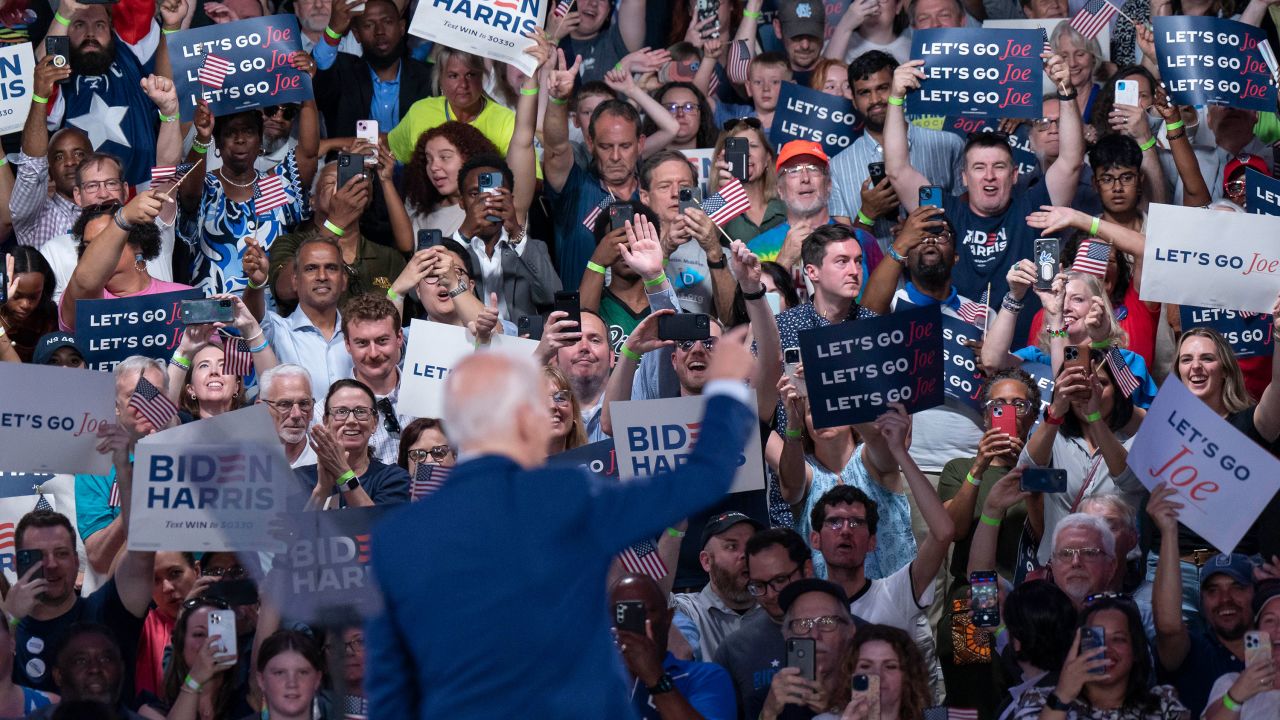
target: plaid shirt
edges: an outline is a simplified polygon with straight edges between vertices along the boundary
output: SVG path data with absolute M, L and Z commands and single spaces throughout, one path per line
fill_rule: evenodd
M 18 243 L 39 249 L 52 238 L 69 233 L 81 209 L 72 201 L 55 192 L 51 197 L 48 192 L 49 167 L 47 157 L 32 157 L 20 152 L 18 158 L 19 166 L 11 196 L 10 205 L 12 220 Z

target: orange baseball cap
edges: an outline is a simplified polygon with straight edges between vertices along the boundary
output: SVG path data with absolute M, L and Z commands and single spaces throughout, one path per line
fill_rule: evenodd
M 829 158 L 819 143 L 807 140 L 792 140 L 783 145 L 779 152 L 775 169 L 780 170 L 785 163 L 794 158 L 807 155 L 822 161 L 824 165 L 829 163 Z

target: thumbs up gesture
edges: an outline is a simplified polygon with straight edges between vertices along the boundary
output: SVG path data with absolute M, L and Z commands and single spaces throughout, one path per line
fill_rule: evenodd
M 498 301 L 496 293 L 490 293 L 488 302 L 483 310 L 476 319 L 468 323 L 467 330 L 476 337 L 477 344 L 490 344 L 493 333 L 498 324 Z

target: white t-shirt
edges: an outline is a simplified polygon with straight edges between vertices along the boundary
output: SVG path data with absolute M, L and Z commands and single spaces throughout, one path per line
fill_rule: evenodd
M 1274 720 L 1280 717 L 1280 690 L 1271 690 L 1254 696 L 1242 704 L 1239 716 L 1240 720 Z M 1239 673 L 1232 672 L 1220 676 L 1213 685 L 1210 692 L 1209 706 L 1219 702 L 1239 676 Z
M 918 602 L 913 592 L 911 572 L 913 561 L 885 578 L 869 582 L 869 586 L 849 604 L 853 614 L 871 623 L 893 626 L 910 633 L 915 633 L 917 620 L 934 601 L 934 583 L 929 581 Z

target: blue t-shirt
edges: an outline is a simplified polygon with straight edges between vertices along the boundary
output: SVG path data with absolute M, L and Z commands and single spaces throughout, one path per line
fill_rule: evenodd
M 727 671 L 716 663 L 679 660 L 668 651 L 663 662 L 663 668 L 670 677 L 675 688 L 705 720 L 734 720 L 738 716 L 732 681 Z M 645 686 L 638 680 L 632 680 L 631 704 L 638 716 L 644 720 L 661 720 L 661 716 Z
M 107 475 L 99 475 L 79 474 L 75 475 L 76 524 L 82 540 L 86 540 L 92 535 L 108 526 L 120 513 L 119 505 L 112 506 L 110 502 L 111 489 L 116 481 L 116 471 L 113 464 Z
M 597 243 L 593 231 L 583 223 L 595 208 L 599 207 L 601 202 L 610 196 L 595 173 L 584 169 L 574 164 L 561 190 L 557 191 L 549 185 L 545 189 L 553 210 L 553 220 L 556 239 L 556 267 L 566 292 L 576 291 Z M 636 203 L 640 202 L 638 191 L 625 201 Z
M 87 597 L 77 597 L 71 609 L 57 618 L 43 621 L 27 616 L 20 621 L 14 633 L 16 647 L 12 673 L 13 681 L 17 684 L 44 691 L 59 692 L 52 673 L 55 655 L 72 625 L 84 622 L 103 624 L 110 629 L 121 649 L 124 660 L 126 687 L 132 687 L 133 670 L 136 663 L 136 652 L 143 625 L 143 619 L 132 615 L 121 601 L 115 579 L 113 578 Z

